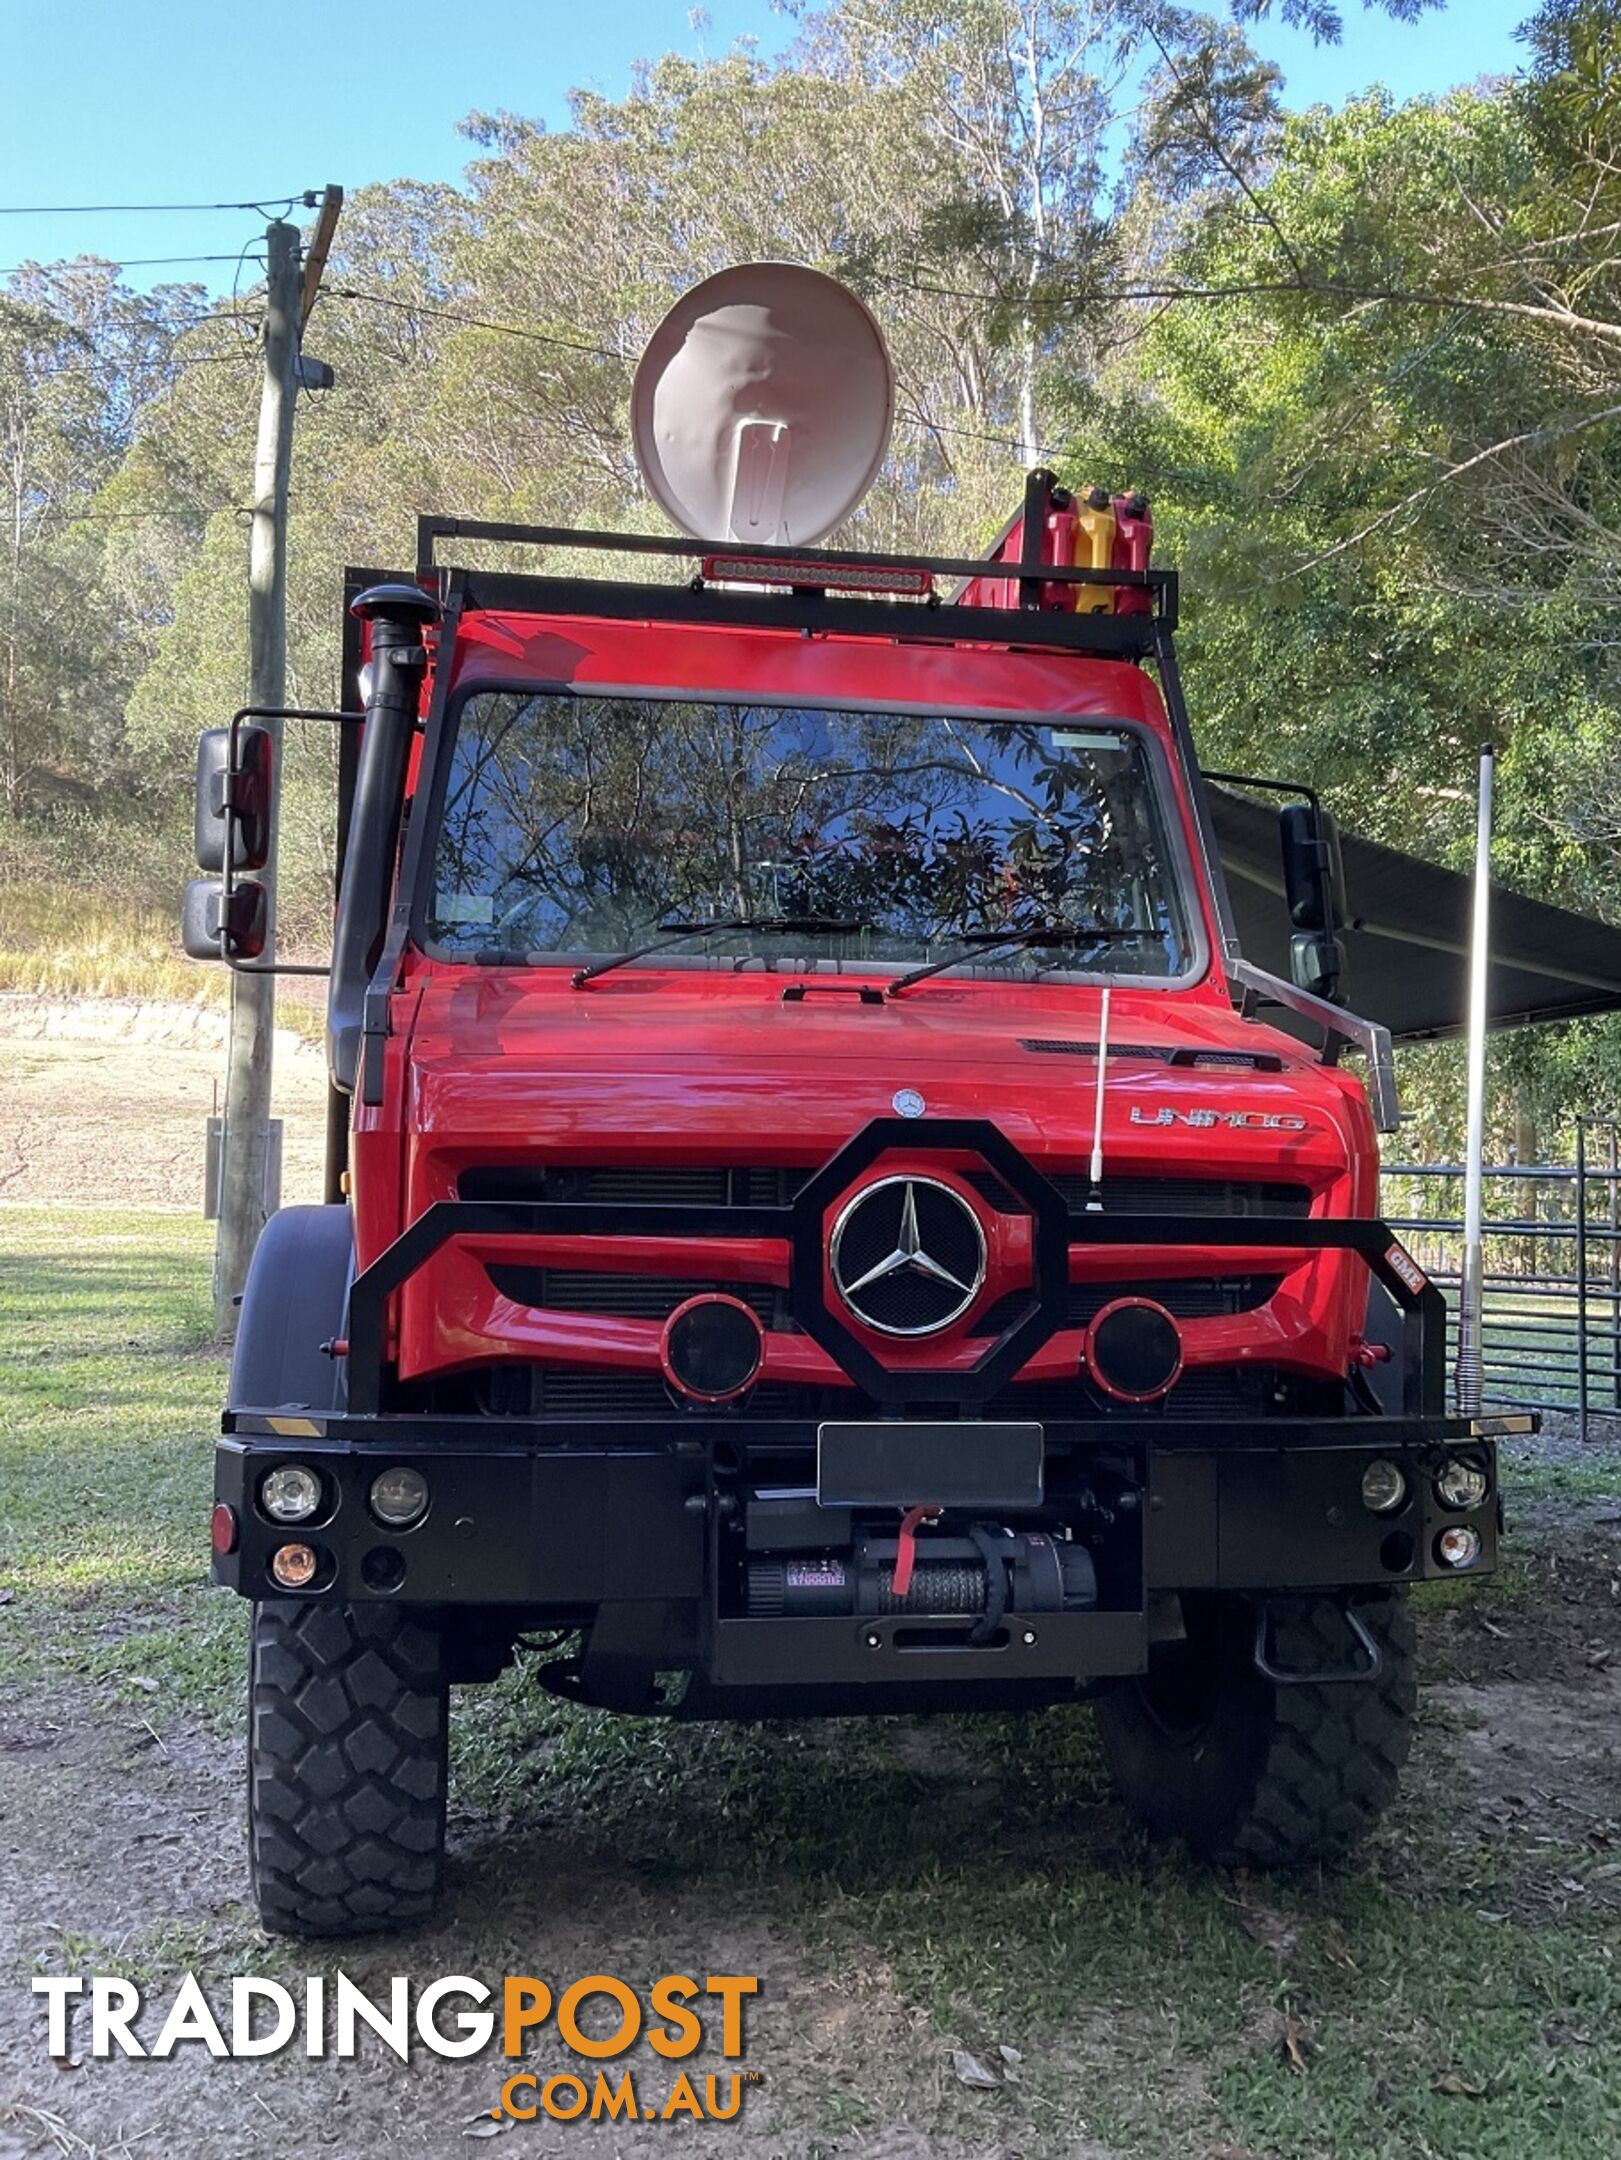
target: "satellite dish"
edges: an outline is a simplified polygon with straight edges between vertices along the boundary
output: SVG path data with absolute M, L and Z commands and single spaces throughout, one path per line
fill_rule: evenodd
M 878 325 L 865 305 L 836 279 L 789 262 L 736 265 L 701 282 L 675 303 L 649 341 L 637 368 L 632 395 L 632 432 L 638 463 L 653 495 L 677 525 L 696 539 L 762 545 L 810 545 L 827 535 L 862 502 L 886 455 L 893 421 L 894 372 Z

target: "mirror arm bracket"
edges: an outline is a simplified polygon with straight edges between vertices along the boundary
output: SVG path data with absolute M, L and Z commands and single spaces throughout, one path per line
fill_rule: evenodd
M 1250 992 L 1323 1027 L 1327 1043 L 1348 1043 L 1364 1051 L 1368 1065 L 1368 1091 L 1376 1125 L 1383 1132 L 1399 1130 L 1400 1114 L 1390 1030 L 1301 989 L 1240 957 L 1227 961 L 1226 972 L 1248 997 Z M 1333 1062 L 1325 1050 L 1325 1062 Z

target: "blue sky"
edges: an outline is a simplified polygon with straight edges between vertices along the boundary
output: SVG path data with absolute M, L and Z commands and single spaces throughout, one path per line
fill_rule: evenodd
M 468 155 L 455 123 L 472 109 L 506 109 L 563 125 L 568 87 L 581 84 L 622 95 L 633 59 L 669 49 L 718 52 L 748 34 L 769 54 L 788 42 L 792 27 L 768 0 L 709 0 L 709 28 L 695 31 L 683 0 L 459 0 L 391 0 L 382 8 L 356 0 L 270 9 L 233 0 L 0 0 L 8 80 L 7 125 L 0 133 L 0 206 L 205 203 L 266 199 L 334 180 L 349 188 L 397 177 L 456 179 Z M 1343 0 L 1348 32 L 1342 48 L 1315 49 L 1307 37 L 1263 26 L 1255 42 L 1284 68 L 1290 102 L 1336 101 L 1378 79 L 1402 96 L 1439 91 L 1519 63 L 1513 32 L 1534 0 L 1459 0 L 1417 26 L 1399 26 Z M 89 250 L 115 259 L 236 253 L 263 222 L 247 211 L 117 215 L 109 211 L 86 217 L 0 215 L 0 269 Z M 215 290 L 230 289 L 231 261 L 131 269 L 132 283 L 196 277 Z M 266 98 L 279 84 L 285 114 L 273 115 Z

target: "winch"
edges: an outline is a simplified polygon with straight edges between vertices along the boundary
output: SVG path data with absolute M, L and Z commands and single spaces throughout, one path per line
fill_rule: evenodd
M 747 1609 L 750 1617 L 919 1614 L 1001 1618 L 1002 1614 L 1089 1610 L 1097 1604 L 1097 1582 L 1091 1555 L 1083 1545 L 1058 1541 L 1043 1532 L 1014 1532 L 1003 1527 L 976 1523 L 960 1534 L 935 1534 L 919 1541 L 904 1596 L 894 1588 L 901 1537 L 872 1535 L 858 1537 L 847 1553 L 788 1552 L 751 1559 L 747 1574 Z

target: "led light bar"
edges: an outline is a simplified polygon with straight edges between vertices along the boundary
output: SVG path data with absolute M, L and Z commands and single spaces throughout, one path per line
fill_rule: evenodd
M 803 587 L 883 593 L 923 599 L 933 595 L 933 574 L 923 569 L 762 557 L 712 553 L 701 559 L 701 575 L 706 582 L 740 582 L 787 587 Z

